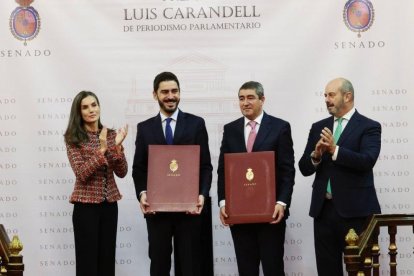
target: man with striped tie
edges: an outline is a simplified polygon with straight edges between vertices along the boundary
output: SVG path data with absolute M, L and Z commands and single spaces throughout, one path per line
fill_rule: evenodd
M 354 107 L 354 90 L 351 82 L 343 78 L 338 78 L 329 82 L 324 90 L 325 101 L 328 111 L 332 116 L 317 122 L 312 125 L 305 150 L 299 162 L 299 169 L 304 176 L 315 174 L 309 215 L 314 218 L 314 238 L 317 268 L 319 276 L 338 276 L 343 275 L 343 252 L 345 245 L 345 236 L 350 228 L 354 228 L 357 233 L 361 233 L 366 219 L 369 215 L 381 212 L 374 185 L 373 168 L 380 153 L 381 141 L 381 124 L 360 114 Z

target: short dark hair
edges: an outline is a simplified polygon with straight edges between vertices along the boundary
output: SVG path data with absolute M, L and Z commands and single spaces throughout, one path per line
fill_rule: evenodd
M 240 90 L 251 89 L 255 90 L 255 91 L 259 98 L 261 100 L 264 95 L 264 89 L 261 83 L 254 81 L 247 81 L 249 82 L 245 82 L 240 88 L 239 91 L 240 93 Z
M 153 88 L 155 92 L 158 90 L 159 86 L 160 83 L 164 81 L 174 81 L 177 83 L 179 91 L 180 89 L 180 85 L 178 79 L 176 75 L 170 72 L 162 72 L 155 77 L 153 84 Z

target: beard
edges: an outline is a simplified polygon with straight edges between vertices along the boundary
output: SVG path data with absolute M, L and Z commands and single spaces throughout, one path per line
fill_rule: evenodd
M 343 108 L 345 104 L 344 100 L 342 99 L 337 105 L 333 104 L 334 105 L 327 105 L 327 109 L 329 113 L 330 114 L 334 116 L 336 116 L 341 109 L 343 109 Z
M 178 105 L 180 101 L 179 99 L 175 99 L 171 100 L 167 100 L 163 101 L 158 100 L 159 105 L 161 110 L 162 110 L 167 114 L 171 115 L 177 110 L 178 106 Z M 170 106 L 168 105 L 171 103 L 175 103 L 174 105 Z

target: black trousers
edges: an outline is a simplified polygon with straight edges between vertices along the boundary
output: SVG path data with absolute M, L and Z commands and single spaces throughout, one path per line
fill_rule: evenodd
M 204 206 L 200 215 L 201 217 L 201 249 L 201 273 L 199 276 L 214 276 L 213 244 L 212 223 L 212 206 L 211 197 L 207 196 L 205 199 Z M 179 261 L 178 263 L 179 258 L 177 254 L 177 244 L 178 243 L 174 242 L 174 266 L 175 276 L 182 276 L 181 268 Z
M 73 220 L 75 243 L 76 267 L 76 276 L 115 276 L 115 263 L 116 241 L 118 213 L 118 207 L 116 202 L 112 203 L 105 202 L 98 204 L 94 204 L 74 203 Z
M 361 233 L 365 224 L 366 217 L 348 218 L 343 218 L 337 213 L 332 200 L 325 200 L 320 216 L 314 219 L 314 236 L 316 260 L 317 264 L 318 276 L 343 276 L 343 252 L 346 245 L 345 237 L 351 227 L 359 234 Z
M 169 276 L 171 268 L 171 258 L 173 250 L 173 240 L 177 250 L 175 255 L 178 259 L 181 271 L 181 275 L 186 276 L 200 276 L 201 274 L 201 243 L 201 217 L 198 215 L 188 215 L 184 213 L 158 213 L 154 215 L 147 215 L 146 218 L 148 234 L 149 248 L 149 256 L 151 261 L 150 268 L 150 272 L 151 276 Z
M 284 248 L 286 224 L 286 220 L 284 218 L 280 223 L 276 224 L 263 223 L 251 224 L 244 224 L 234 225 L 230 227 L 236 255 L 238 270 L 240 276 L 259 276 L 259 267 L 261 262 L 264 276 L 284 276 Z

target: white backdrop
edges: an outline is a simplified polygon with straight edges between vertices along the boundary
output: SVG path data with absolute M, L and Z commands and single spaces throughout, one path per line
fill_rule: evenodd
M 131 169 L 137 123 L 156 114 L 159 105 L 152 99 L 152 80 L 157 73 L 166 70 L 176 73 L 182 84 L 181 109 L 205 117 L 209 134 L 214 173 L 211 194 L 213 198 L 213 227 L 215 276 L 238 276 L 232 240 L 228 229 L 221 226 L 218 217 L 216 193 L 216 170 L 223 125 L 240 116 L 237 97 L 238 88 L 247 80 L 256 80 L 264 85 L 266 98 L 265 112 L 289 121 L 292 127 L 296 162 L 301 157 L 311 123 L 328 116 L 324 105 L 323 90 L 328 81 L 341 75 L 354 83 L 357 109 L 363 114 L 381 122 L 383 128 L 381 153 L 375 169 L 375 181 L 383 213 L 413 213 L 413 144 L 414 70 L 413 66 L 414 42 L 414 2 L 410 0 L 389 1 L 372 0 L 375 16 L 372 26 L 359 37 L 344 24 L 343 13 L 346 0 L 329 1 L 325 0 L 249 0 L 117 0 L 61 0 L 57 1 L 35 0 L 31 5 L 40 14 L 41 26 L 39 34 L 25 45 L 11 34 L 9 23 L 10 16 L 19 4 L 12 0 L 1 0 L 0 9 L 0 222 L 6 226 L 9 235 L 18 234 L 24 245 L 23 252 L 27 275 L 74 275 L 74 247 L 71 217 L 73 208 L 67 199 L 73 188 L 74 176 L 68 162 L 62 136 L 66 127 L 72 98 L 81 90 L 93 90 L 101 100 L 103 123 L 109 127 L 118 127 L 126 123 L 130 124 L 130 133 L 126 142 L 126 153 Z M 117 249 L 117 275 L 150 275 L 145 222 L 138 207 L 130 171 L 128 176 L 117 181 L 124 198 L 119 203 L 119 223 Z M 313 246 L 312 220 L 308 215 L 312 178 L 304 178 L 297 172 L 291 211 L 287 229 L 285 263 L 287 275 L 316 275 Z M 398 232 L 398 275 L 414 275 L 413 239 L 412 230 L 406 228 Z M 387 236 L 385 232 L 381 237 L 383 250 L 381 275 L 387 275 Z

